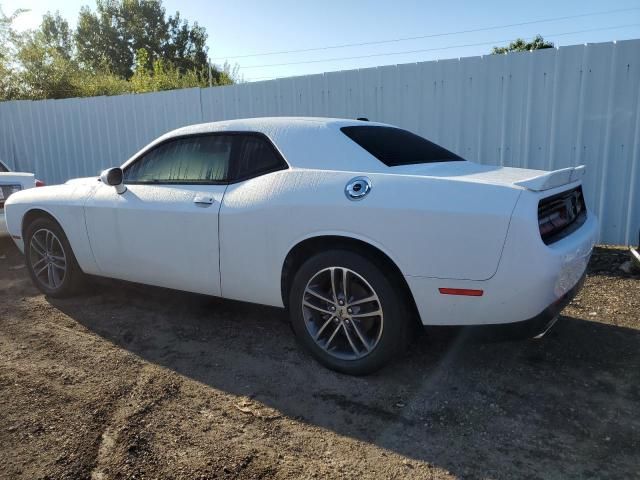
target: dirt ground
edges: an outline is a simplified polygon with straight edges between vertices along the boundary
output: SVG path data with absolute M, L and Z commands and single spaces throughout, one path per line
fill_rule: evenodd
M 565 311 L 558 325 L 542 340 L 500 342 L 481 340 L 465 329 L 432 329 L 418 337 L 405 356 L 378 374 L 360 379 L 325 370 L 298 348 L 281 310 L 105 280 L 96 281 L 85 295 L 61 301 L 45 298 L 32 287 L 17 250 L 9 240 L 0 240 L 0 478 L 38 479 L 183 478 L 187 479 L 402 478 L 528 478 L 640 478 L 640 280 L 617 269 L 628 256 L 622 249 L 599 248 L 592 261 L 585 289 Z

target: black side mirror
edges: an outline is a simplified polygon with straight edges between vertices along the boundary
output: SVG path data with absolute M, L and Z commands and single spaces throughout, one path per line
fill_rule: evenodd
M 126 187 L 124 184 L 124 178 L 122 169 L 118 167 L 114 167 L 103 171 L 100 176 L 100 180 L 106 185 L 109 185 L 115 187 L 117 193 L 122 194 L 126 191 Z

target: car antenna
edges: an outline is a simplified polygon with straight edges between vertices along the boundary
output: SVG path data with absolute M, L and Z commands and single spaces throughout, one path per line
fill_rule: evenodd
M 365 117 L 359 117 L 355 120 L 362 121 L 369 121 L 369 119 Z

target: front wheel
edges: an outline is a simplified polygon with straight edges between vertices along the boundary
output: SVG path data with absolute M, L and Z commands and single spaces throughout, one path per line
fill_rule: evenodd
M 382 270 L 368 258 L 347 250 L 334 250 L 317 254 L 306 261 L 295 275 L 289 297 L 289 311 L 294 332 L 303 345 L 324 365 L 339 372 L 356 375 L 369 374 L 379 369 L 389 362 L 405 344 L 408 322 L 406 311 L 400 294 Z
M 56 222 L 47 218 L 38 218 L 27 227 L 25 234 L 25 261 L 32 281 L 41 292 L 52 297 L 62 297 L 70 295 L 77 291 L 82 274 L 65 234 Z

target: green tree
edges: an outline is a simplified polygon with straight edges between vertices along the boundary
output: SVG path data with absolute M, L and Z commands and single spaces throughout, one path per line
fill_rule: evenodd
M 148 67 L 149 61 L 149 53 L 144 49 L 139 49 L 136 53 L 136 64 L 133 75 L 129 81 L 132 92 L 139 93 L 167 90 L 179 88 L 202 87 L 208 86 L 208 79 L 203 72 L 194 69 L 182 71 L 173 63 L 161 58 L 154 60 L 152 67 Z M 217 72 L 217 77 L 212 79 L 213 85 L 221 85 L 233 83 L 231 79 L 231 75 L 227 65 L 223 70 Z
M 63 57 L 67 59 L 72 59 L 74 45 L 73 38 L 73 34 L 69 27 L 68 21 L 61 17 L 59 11 L 56 11 L 54 15 L 48 12 L 44 15 L 40 28 L 40 35 L 42 43 L 48 47 L 54 49 Z
M 85 66 L 97 71 L 106 69 L 123 78 L 129 79 L 133 75 L 136 62 L 136 52 L 143 48 L 147 53 L 147 63 L 144 68 L 152 68 L 155 61 L 160 59 L 171 64 L 183 73 L 189 70 L 201 71 L 206 68 L 207 62 L 206 31 L 195 23 L 191 26 L 188 21 L 181 19 L 179 13 L 168 18 L 160 0 L 98 0 L 95 14 L 87 6 L 81 9 L 75 36 L 79 61 Z
M 17 43 L 19 47 L 16 57 L 18 65 L 14 74 L 19 81 L 22 98 L 38 99 L 47 98 L 63 98 L 77 95 L 76 82 L 80 73 L 77 63 L 73 58 L 72 39 L 68 24 L 58 13 L 53 15 L 49 13 L 44 16 L 39 29 L 24 34 Z
M 0 4 L 0 59 L 7 60 L 9 53 L 9 49 L 15 42 L 18 36 L 18 35 L 13 27 L 13 23 L 19 15 L 28 11 L 24 9 L 18 9 L 8 16 L 4 12 Z
M 97 0 L 97 10 L 95 14 L 87 7 L 82 7 L 77 28 L 74 32 L 59 12 L 44 14 L 41 25 L 34 30 L 18 34 L 13 27 L 14 20 L 24 10 L 18 10 L 8 17 L 0 10 L 0 100 L 60 98 L 79 96 L 110 95 L 207 86 L 210 80 L 213 85 L 232 84 L 238 73 L 226 64 L 222 67 L 209 69 L 206 44 L 207 34 L 205 29 L 182 19 L 178 13 L 167 18 L 161 0 Z
M 169 18 L 167 22 L 168 32 L 168 37 L 162 48 L 163 52 L 163 58 L 168 59 L 182 72 L 193 70 L 202 70 L 207 66 L 208 62 L 206 42 L 208 36 L 205 29 L 196 23 L 191 27 L 187 20 L 181 21 L 179 12 L 176 12 L 175 16 Z
M 541 35 L 537 35 L 530 43 L 520 37 L 505 47 L 493 47 L 491 54 L 503 54 L 515 51 L 529 51 L 541 49 L 552 48 L 554 47 L 553 42 L 545 41 Z
M 134 93 L 131 82 L 119 77 L 111 72 L 99 72 L 97 73 L 85 70 L 80 70 L 78 75 L 74 80 L 74 88 L 77 96 L 82 97 L 117 95 L 129 93 Z
M 20 84 L 15 75 L 16 69 L 16 65 L 15 58 L 17 50 L 17 44 L 20 40 L 20 36 L 13 27 L 14 20 L 21 14 L 28 10 L 18 9 L 8 16 L 6 16 L 0 5 L 0 99 L 11 99 L 18 98 L 20 94 Z

